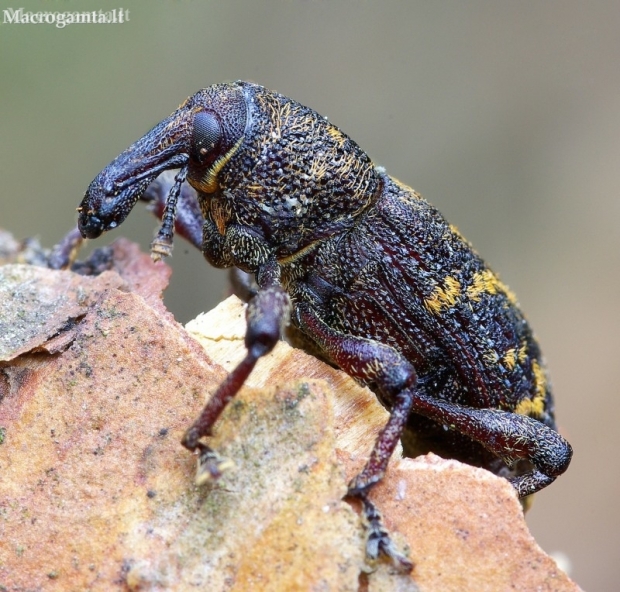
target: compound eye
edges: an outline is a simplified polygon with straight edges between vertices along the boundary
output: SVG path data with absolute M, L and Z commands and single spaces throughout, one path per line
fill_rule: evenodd
M 201 111 L 194 116 L 192 134 L 191 157 L 200 164 L 204 164 L 208 157 L 213 154 L 221 139 L 222 133 L 221 127 L 218 119 L 213 113 Z

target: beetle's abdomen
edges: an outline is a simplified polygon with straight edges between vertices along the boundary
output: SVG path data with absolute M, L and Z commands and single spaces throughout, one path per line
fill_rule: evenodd
M 327 322 L 342 332 L 370 338 L 391 345 L 403 353 L 416 367 L 422 387 L 431 395 L 474 407 L 501 408 L 532 416 L 552 425 L 551 393 L 538 346 L 513 294 L 485 264 L 458 232 L 431 206 L 412 190 L 386 176 L 383 195 L 352 231 L 323 245 L 314 258 L 313 269 L 304 281 L 319 301 Z

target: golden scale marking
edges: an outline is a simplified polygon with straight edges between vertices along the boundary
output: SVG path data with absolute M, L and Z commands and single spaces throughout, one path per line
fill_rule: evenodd
M 534 377 L 534 397 L 523 399 L 516 407 L 514 411 L 515 413 L 528 416 L 541 416 L 544 411 L 544 407 L 546 392 L 547 381 L 544 369 L 540 365 L 536 360 L 532 360 L 532 370 Z
M 330 126 L 327 131 L 330 136 L 335 140 L 338 147 L 341 148 L 345 145 L 346 139 L 342 132 L 334 126 Z
M 217 176 L 218 174 L 240 147 L 246 137 L 242 136 L 228 152 L 216 160 L 198 183 L 194 185 L 195 188 L 206 193 L 214 193 L 219 187 Z
M 260 199 L 263 192 L 263 186 L 259 184 L 251 184 L 246 186 L 246 191 L 249 197 L 257 200 Z
M 503 362 L 506 367 L 510 370 L 514 369 L 516 365 L 516 352 L 515 348 L 511 348 L 506 351 L 503 357 Z
M 518 354 L 517 356 L 520 363 L 523 364 L 527 359 L 527 342 L 523 341 L 519 349 Z
M 443 287 L 439 285 L 435 287 L 432 293 L 424 302 L 425 307 L 431 312 L 435 314 L 441 314 L 443 310 L 447 310 L 455 305 L 461 294 L 461 284 L 457 279 L 451 276 L 446 276 L 443 281 Z
M 175 119 L 170 121 L 166 127 L 164 131 L 164 137 L 160 143 L 158 149 L 163 150 L 167 148 L 172 145 L 179 135 L 178 130 L 180 128 L 185 129 L 186 115 L 178 115 Z M 200 109 L 197 109 L 192 112 L 193 113 L 197 112 Z
M 507 298 L 511 304 L 516 305 L 517 301 L 516 297 L 512 291 L 490 270 L 484 270 L 475 273 L 472 279 L 472 284 L 467 288 L 466 292 L 469 298 L 474 301 L 479 302 L 482 294 L 490 294 L 494 295 L 502 292 Z
M 210 209 L 212 218 L 214 221 L 220 235 L 224 236 L 226 231 L 226 224 L 229 218 L 229 212 L 227 207 L 226 209 L 224 200 L 216 198 L 212 198 L 210 204 Z
M 489 350 L 483 354 L 483 358 L 487 365 L 488 366 L 496 365 L 499 359 L 499 356 L 496 351 L 492 350 Z
M 489 269 L 474 273 L 470 286 L 463 290 L 460 282 L 454 276 L 446 276 L 441 285 L 437 285 L 429 297 L 424 300 L 425 307 L 431 312 L 438 315 L 455 306 L 460 299 L 465 296 L 474 302 L 479 302 L 483 294 L 504 294 L 511 304 L 516 305 L 517 299 L 513 292 Z M 532 360 L 532 370 L 534 381 L 533 397 L 524 399 L 516 406 L 515 413 L 535 417 L 543 415 L 545 402 L 547 382 L 545 372 L 537 360 Z M 501 360 L 507 369 L 511 371 L 515 369 L 518 361 L 521 365 L 528 359 L 527 344 L 523 341 L 518 350 L 514 347 L 507 350 L 501 358 Z M 500 361 L 500 357 L 497 352 L 490 350 L 483 354 L 483 358 L 486 364 L 491 365 L 496 364 Z

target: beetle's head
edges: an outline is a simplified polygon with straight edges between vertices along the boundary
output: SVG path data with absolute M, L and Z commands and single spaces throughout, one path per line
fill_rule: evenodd
M 164 171 L 188 165 L 188 179 L 193 186 L 204 193 L 211 193 L 217 189 L 217 174 L 242 142 L 247 118 L 247 108 L 243 91 L 237 83 L 212 86 L 197 93 L 188 99 L 173 113 L 127 149 L 98 174 L 89 186 L 79 207 L 78 226 L 81 233 L 85 238 L 95 238 L 121 224 L 152 181 Z

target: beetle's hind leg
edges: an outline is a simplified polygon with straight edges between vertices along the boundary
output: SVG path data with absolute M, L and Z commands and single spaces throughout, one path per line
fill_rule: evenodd
M 523 415 L 496 409 L 475 409 L 416 393 L 411 410 L 461 433 L 480 443 L 488 450 L 503 460 L 508 467 L 512 467 L 520 460 L 528 461 L 533 467 L 530 471 L 509 479 L 520 497 L 530 495 L 550 484 L 568 468 L 572 455 L 572 449 L 569 443 L 552 428 L 535 419 Z

